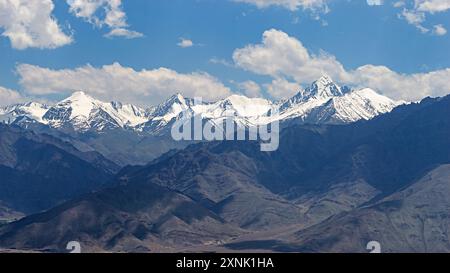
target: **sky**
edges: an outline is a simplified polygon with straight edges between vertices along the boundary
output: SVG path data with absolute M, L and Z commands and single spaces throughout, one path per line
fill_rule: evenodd
M 0 0 L 0 106 L 32 100 L 48 102 L 58 101 L 80 90 L 102 100 L 114 100 L 146 106 L 154 105 L 178 92 L 188 97 L 199 97 L 211 101 L 237 94 L 276 100 L 288 98 L 324 74 L 331 76 L 337 83 L 355 88 L 369 87 L 382 94 L 398 100 L 415 101 L 428 96 L 443 96 L 450 92 L 450 0 L 176 0 Z

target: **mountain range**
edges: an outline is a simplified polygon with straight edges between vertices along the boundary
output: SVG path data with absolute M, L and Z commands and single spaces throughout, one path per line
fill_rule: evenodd
M 361 118 L 351 123 L 342 123 L 343 111 L 334 107 L 347 105 L 348 97 L 359 99 L 373 93 L 364 89 L 353 91 L 322 83 L 327 82 L 325 77 L 297 96 L 279 104 L 280 114 L 296 105 L 316 102 L 334 93 L 332 98 L 308 111 L 308 115 L 296 116 L 301 122 L 288 122 L 281 132 L 279 150 L 272 152 L 261 152 L 258 141 L 228 141 L 192 143 L 185 148 L 171 151 L 143 165 L 123 167 L 107 184 L 90 193 L 75 197 L 45 212 L 31 215 L 0 228 L 0 248 L 57 252 L 63 251 L 68 241 L 80 241 L 86 251 L 163 252 L 184 251 L 220 251 L 341 252 L 367 252 L 366 245 L 369 241 L 379 241 L 386 252 L 450 252 L 449 224 L 450 138 L 450 96 L 439 98 L 427 98 L 418 103 L 405 104 L 370 119 Z M 325 113 L 339 113 L 339 118 L 326 118 L 315 124 L 306 121 L 313 112 L 332 108 L 336 109 Z M 167 113 L 165 106 L 156 108 L 163 113 Z M 252 117 L 245 122 L 256 122 L 258 118 Z M 241 118 L 245 110 L 236 108 Z M 185 109 L 196 109 L 188 102 Z M 348 117 L 353 112 L 345 108 Z
M 120 167 L 96 152 L 84 152 L 80 151 L 68 143 L 49 135 L 39 134 L 14 126 L 13 127 L 0 124 L 0 204 L 9 215 L 19 214 L 28 214 L 42 211 L 82 194 L 98 189 L 111 180 Z
M 250 98 L 240 95 L 234 95 L 216 102 L 199 102 L 193 99 L 185 98 L 178 93 L 159 105 L 145 109 L 134 105 L 117 102 L 103 102 L 94 98 L 83 92 L 76 92 L 69 97 L 53 105 L 47 105 L 34 102 L 9 106 L 0 109 L 0 120 L 7 124 L 15 125 L 42 133 L 49 134 L 69 142 L 82 151 L 97 151 L 120 166 L 144 164 L 173 149 L 183 148 L 192 143 L 191 141 L 174 141 L 170 134 L 171 125 L 178 119 L 201 116 L 203 120 L 217 124 L 225 118 L 231 116 L 235 123 L 242 127 L 247 128 L 279 121 L 283 124 L 345 124 L 361 120 L 369 120 L 381 114 L 387 113 L 404 102 L 394 101 L 367 88 L 355 90 L 337 85 L 327 76 L 323 76 L 306 89 L 300 91 L 293 97 L 287 100 L 274 102 L 259 98 Z
M 384 113 L 389 112 L 400 103 L 378 94 L 370 89 L 351 90 L 347 87 L 340 87 L 327 76 L 323 76 L 306 89 L 301 91 L 293 97 L 287 100 L 274 102 L 259 98 L 249 98 L 242 95 L 234 95 L 216 102 L 201 102 L 195 103 L 195 99 L 189 99 L 177 94 L 157 106 L 144 109 L 134 105 L 117 102 L 106 103 L 93 98 L 82 91 L 74 93 L 69 97 L 51 106 L 34 102 L 9 106 L 0 109 L 0 119 L 9 124 L 41 123 L 57 129 L 81 132 L 93 131 L 102 132 L 119 128 L 156 135 L 161 133 L 168 124 L 182 116 L 201 115 L 203 119 L 212 120 L 219 120 L 224 118 L 226 114 L 234 116 L 236 123 L 247 126 L 251 126 L 269 123 L 276 120 L 282 121 L 292 119 L 299 119 L 305 122 L 315 124 L 340 124 L 352 122 L 363 119 L 367 120 Z

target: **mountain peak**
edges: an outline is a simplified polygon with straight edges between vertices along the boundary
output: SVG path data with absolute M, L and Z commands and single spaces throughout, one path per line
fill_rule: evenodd
M 325 86 L 330 85 L 328 84 L 332 84 L 334 83 L 332 79 L 329 75 L 325 74 L 323 74 L 320 78 L 313 83 L 314 84 Z
M 294 104 L 303 103 L 312 99 L 328 99 L 333 97 L 342 96 L 344 93 L 340 86 L 333 82 L 332 78 L 326 74 L 323 74 L 320 78 L 313 82 L 310 86 L 305 89 L 300 91 L 293 97 L 287 101 L 282 105 L 281 110 L 284 110 Z
M 248 103 L 254 99 L 250 98 L 249 98 L 243 95 L 237 94 L 233 94 L 224 99 L 223 101 L 229 104 L 237 104 Z
M 77 91 L 73 93 L 72 92 L 71 96 L 62 101 L 88 101 L 95 100 L 94 98 L 87 94 L 83 91 Z
M 262 98 L 252 98 L 242 95 L 238 94 L 234 94 L 222 100 L 222 102 L 228 105 L 238 106 L 237 105 L 247 106 L 254 105 L 252 106 L 263 105 L 270 105 L 274 104 L 270 101 L 266 99 Z
M 179 92 L 176 93 L 169 98 L 168 101 L 184 101 L 185 99 L 183 95 Z
M 179 93 L 177 93 L 173 95 L 168 99 L 162 103 L 152 109 L 150 113 L 148 115 L 161 118 L 165 120 L 169 120 L 178 115 L 179 113 L 188 108 L 188 102 L 184 97 L 184 96 Z
M 369 119 L 381 113 L 388 112 L 398 104 L 384 97 L 369 89 L 355 90 L 345 87 L 340 87 L 327 75 L 323 75 L 308 87 L 289 100 L 277 103 L 261 98 L 252 98 L 236 94 L 215 102 L 205 102 L 200 105 L 190 98 L 186 98 L 179 93 L 173 94 L 170 98 L 158 105 L 145 110 L 130 104 L 124 104 L 115 101 L 107 103 L 96 99 L 82 91 L 75 92 L 69 97 L 51 107 L 43 105 L 33 105 L 5 109 L 0 111 L 0 120 L 14 120 L 21 116 L 26 116 L 53 127 L 58 128 L 68 125 L 79 131 L 83 131 L 93 129 L 101 131 L 105 128 L 130 128 L 141 131 L 149 123 L 148 131 L 153 133 L 165 126 L 185 112 L 189 115 L 195 113 L 212 120 L 222 120 L 228 109 L 232 110 L 236 119 L 242 124 L 254 125 L 259 124 L 266 124 L 274 120 L 284 120 L 298 118 L 313 123 L 352 122 L 361 119 Z
M 312 83 L 312 85 L 306 89 L 305 88 L 304 94 L 303 94 L 305 98 L 309 98 L 313 97 L 318 98 L 329 98 L 343 95 L 343 93 L 340 87 L 335 83 L 333 81 L 330 76 L 326 75 L 322 75 L 319 79 Z
M 175 104 L 185 105 L 186 103 L 186 99 L 181 93 L 177 92 L 165 101 L 160 104 L 155 108 L 165 108 L 173 106 Z

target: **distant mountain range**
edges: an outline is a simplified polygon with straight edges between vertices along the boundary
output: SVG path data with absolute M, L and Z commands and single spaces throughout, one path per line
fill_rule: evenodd
M 143 166 L 129 166 L 122 169 L 106 187 L 64 203 L 46 212 L 29 216 L 0 228 L 0 248 L 63 252 L 68 241 L 79 240 L 87 251 L 169 252 L 174 251 L 249 251 L 366 252 L 367 241 L 379 241 L 386 252 L 449 252 L 448 216 L 450 188 L 450 96 L 400 106 L 390 111 L 380 106 L 387 99 L 378 95 L 367 104 L 348 103 L 350 97 L 358 101 L 372 97 L 372 91 L 351 91 L 332 85 L 325 76 L 294 99 L 277 104 L 283 114 L 294 105 L 316 102 L 320 105 L 296 117 L 307 123 L 291 123 L 282 130 L 279 150 L 272 152 L 261 152 L 257 141 L 202 142 L 190 145 L 184 149 L 167 153 Z M 367 119 L 359 116 L 357 122 L 342 124 L 344 109 L 347 117 L 353 116 L 346 105 L 371 105 L 388 113 Z M 324 123 L 310 124 L 307 118 L 318 111 L 331 108 L 334 117 L 321 119 Z M 159 107 L 155 112 L 168 113 L 167 107 Z M 174 111 L 165 121 L 172 120 L 179 111 Z M 245 111 L 237 108 L 237 104 L 229 101 L 241 115 Z M 256 122 L 259 117 L 251 116 L 246 122 Z M 193 107 L 187 102 L 186 109 Z M 337 110 L 338 105 L 346 107 Z
M 208 120 L 219 120 L 224 118 L 226 112 L 234 116 L 236 122 L 245 126 L 250 126 L 269 123 L 275 120 L 282 121 L 292 119 L 298 119 L 311 124 L 341 124 L 358 121 L 362 119 L 368 120 L 380 114 L 387 113 L 400 104 L 369 89 L 352 90 L 347 87 L 341 87 L 336 84 L 327 76 L 323 76 L 309 87 L 288 100 L 276 102 L 258 98 L 250 98 L 240 95 L 233 95 L 225 99 L 211 103 L 203 102 L 199 105 L 195 105 L 193 99 L 188 99 L 179 94 L 173 96 L 158 106 L 144 109 L 134 105 L 117 102 L 106 103 L 91 97 L 83 92 L 77 92 L 60 102 L 50 106 L 34 102 L 9 106 L 0 109 L 0 120 L 9 124 L 20 124 L 25 127 L 27 123 L 42 123 L 58 129 L 73 130 L 79 132 L 95 131 L 100 132 L 121 128 L 156 135 L 160 134 L 170 122 L 183 116 L 199 115 Z
M 41 133 L 49 134 L 64 140 L 83 151 L 97 151 L 120 166 L 144 164 L 173 149 L 181 149 L 192 143 L 191 141 L 174 141 L 170 134 L 171 125 L 177 120 L 194 116 L 201 116 L 204 120 L 217 124 L 225 118 L 231 116 L 236 124 L 244 128 L 280 121 L 284 127 L 293 124 L 345 124 L 361 120 L 369 120 L 381 114 L 389 112 L 401 103 L 380 95 L 370 89 L 351 90 L 347 87 L 340 87 L 327 76 L 323 76 L 309 87 L 287 100 L 275 102 L 259 98 L 249 98 L 238 94 L 216 102 L 203 102 L 197 105 L 192 100 L 177 94 L 157 106 L 144 109 L 134 105 L 117 102 L 103 102 L 93 98 L 83 92 L 76 92 L 66 99 L 51 106 L 33 102 L 0 108 L 0 120 L 7 124 L 15 125 Z

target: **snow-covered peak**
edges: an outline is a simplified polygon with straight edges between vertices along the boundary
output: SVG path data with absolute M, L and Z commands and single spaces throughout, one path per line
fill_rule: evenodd
M 392 100 L 368 88 L 365 89 L 355 90 L 340 96 L 334 97 L 322 105 L 311 110 L 310 114 L 307 117 L 306 121 L 310 123 L 314 123 L 341 124 L 353 122 L 360 120 L 368 120 L 373 118 L 378 115 L 386 113 L 391 111 L 401 103 Z
M 17 104 L 5 107 L 0 109 L 0 118 L 2 121 L 12 123 L 17 118 L 25 116 L 35 120 L 42 123 L 42 118 L 49 108 L 50 107 L 42 103 L 34 102 L 28 102 L 30 103 Z
M 70 110 L 70 119 L 78 118 L 88 118 L 93 110 L 97 106 L 101 105 L 102 103 L 101 101 L 97 100 L 92 97 L 81 91 L 73 93 L 73 94 L 56 105 L 55 107 L 61 108 L 65 108 Z
M 95 100 L 94 98 L 87 94 L 83 91 L 77 91 L 73 93 L 70 96 L 63 100 L 63 102 L 66 101 L 82 101 L 91 100 Z
M 391 111 L 395 107 L 400 104 L 368 88 L 356 90 L 336 85 L 329 76 L 324 75 L 298 94 L 286 101 L 278 103 L 261 98 L 251 98 L 241 95 L 232 95 L 219 101 L 198 103 L 177 93 L 158 105 L 147 109 L 143 109 L 131 104 L 123 104 L 119 102 L 102 102 L 81 91 L 75 93 L 50 108 L 37 103 L 32 103 L 13 106 L 0 110 L 0 120 L 8 122 L 22 116 L 47 124 L 55 128 L 72 128 L 76 131 L 86 131 L 90 130 L 103 131 L 109 129 L 123 128 L 143 132 L 157 133 L 171 131 L 166 130 L 174 120 L 199 114 L 203 118 L 217 123 L 230 116 L 238 123 L 247 126 L 267 124 L 273 121 L 283 121 L 293 119 L 315 124 L 344 123 L 352 122 L 362 119 L 371 119 L 377 115 Z
M 255 117 L 267 114 L 271 110 L 273 106 L 272 102 L 268 100 L 260 98 L 249 98 L 245 96 L 241 95 L 232 95 L 227 98 L 219 102 L 214 105 L 220 107 L 226 110 L 234 111 L 237 116 L 248 117 Z
M 140 124 L 148 121 L 145 110 L 130 104 L 123 104 L 119 102 L 105 102 L 98 100 L 83 92 L 79 91 L 74 93 L 70 96 L 55 105 L 48 110 L 43 117 L 43 120 L 56 128 L 69 126 L 73 127 L 76 131 L 95 130 L 100 131 L 105 129 L 118 128 L 123 128 L 127 126 L 133 127 Z
M 372 89 L 368 88 L 363 88 L 344 95 L 343 97 L 348 97 L 357 100 L 364 101 L 366 104 L 366 109 L 372 109 L 374 115 L 366 119 L 374 118 L 374 116 L 392 111 L 392 109 L 404 103 L 403 101 L 395 101 L 389 98 L 378 93 Z
M 310 86 L 282 104 L 280 108 L 280 119 L 287 119 L 300 118 L 306 122 L 319 124 L 324 123 L 344 123 L 353 122 L 362 119 L 370 119 L 382 113 L 390 112 L 393 108 L 400 104 L 400 102 L 396 102 L 368 88 L 357 90 L 353 90 L 345 86 L 341 87 L 335 83 L 329 76 L 325 75 L 314 82 Z
M 379 104 L 383 104 L 396 103 L 391 99 L 378 93 L 372 89 L 368 88 L 364 88 L 362 89 L 356 90 L 350 93 L 349 92 L 349 96 L 358 96 L 361 98 L 365 98 L 369 99 L 373 102 Z
M 157 106 L 153 108 L 149 115 L 154 119 L 158 120 L 162 120 L 168 122 L 179 115 L 182 112 L 190 108 L 190 102 L 181 95 L 182 94 L 177 93 L 164 102 Z
M 130 104 L 123 104 L 119 102 L 111 102 L 111 105 L 113 109 L 113 111 L 116 111 L 123 124 L 126 124 L 130 126 L 135 126 L 145 122 L 148 121 L 147 114 L 146 110 L 143 109 L 137 106 Z
M 320 78 L 313 83 L 314 86 L 314 84 L 322 87 L 325 87 L 331 84 L 333 84 L 333 81 L 331 77 L 326 74 L 323 74 Z
M 324 75 L 316 81 L 312 83 L 312 84 L 309 88 L 305 89 L 303 93 L 303 97 L 307 99 L 312 98 L 328 98 L 336 96 L 340 96 L 343 95 L 343 94 L 340 87 L 335 83 L 333 81 L 329 76 L 325 75 Z
M 181 102 L 185 101 L 185 100 L 184 96 L 180 93 L 177 93 L 171 97 L 172 102 L 173 101 L 176 101 L 181 103 Z
M 170 106 L 175 105 L 173 104 L 186 105 L 186 100 L 184 96 L 179 93 L 177 93 L 173 95 L 163 103 L 163 105 Z
M 303 104 L 307 102 L 314 100 L 322 101 L 327 100 L 333 97 L 340 96 L 349 91 L 347 87 L 342 88 L 338 85 L 327 75 L 323 75 L 317 80 L 313 82 L 310 86 L 303 90 L 301 90 L 295 95 L 291 98 L 282 103 L 280 110 L 283 111 L 288 110 L 296 105 Z

